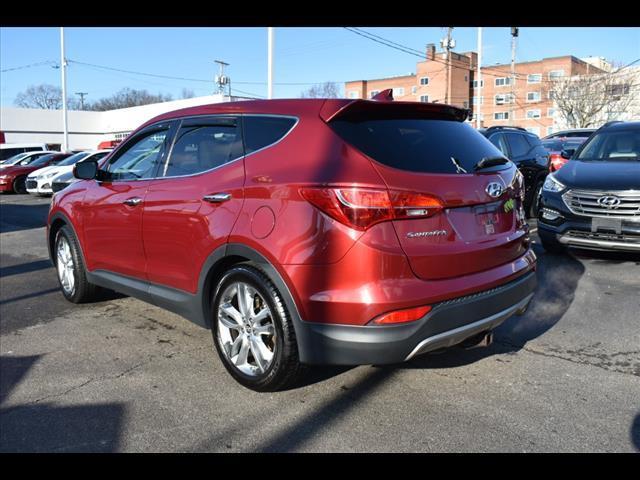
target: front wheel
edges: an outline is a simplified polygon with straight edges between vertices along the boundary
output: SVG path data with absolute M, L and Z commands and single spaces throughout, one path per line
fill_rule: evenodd
M 82 303 L 91 301 L 97 299 L 99 288 L 87 280 L 83 261 L 78 242 L 73 232 L 66 224 L 57 233 L 55 241 L 55 255 L 54 260 L 62 293 L 67 300 L 73 303 Z
M 13 189 L 16 194 L 25 194 L 27 193 L 26 186 L 26 178 L 25 176 L 21 176 L 16 178 L 13 183 Z
M 215 347 L 225 367 L 236 380 L 247 388 L 258 391 L 275 391 L 285 389 L 293 385 L 300 377 L 304 371 L 304 366 L 300 364 L 295 333 L 292 321 L 280 293 L 272 282 L 263 272 L 252 266 L 245 264 L 241 264 L 230 269 L 223 275 L 214 294 L 212 328 Z

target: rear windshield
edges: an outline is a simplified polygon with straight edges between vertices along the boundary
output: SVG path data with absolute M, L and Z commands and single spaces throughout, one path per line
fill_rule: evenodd
M 364 120 L 336 119 L 329 124 L 340 137 L 376 161 L 395 168 L 414 172 L 451 174 L 460 172 L 456 163 L 468 173 L 473 173 L 475 165 L 483 158 L 503 157 L 502 153 L 487 139 L 467 124 L 451 120 L 401 118 L 403 119 L 380 119 Z M 504 165 L 493 168 L 506 168 Z

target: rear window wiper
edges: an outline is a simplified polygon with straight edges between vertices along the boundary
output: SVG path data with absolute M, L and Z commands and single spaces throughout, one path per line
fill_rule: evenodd
M 502 157 L 484 157 L 474 166 L 474 170 L 478 170 L 486 168 L 493 166 L 509 163 L 509 159 Z

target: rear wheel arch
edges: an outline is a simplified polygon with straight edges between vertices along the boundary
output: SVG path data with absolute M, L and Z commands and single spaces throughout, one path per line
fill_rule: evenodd
M 299 350 L 301 350 L 304 331 L 300 314 L 290 288 L 284 278 L 266 257 L 254 249 L 243 244 L 235 243 L 230 243 L 216 249 L 208 258 L 202 268 L 199 283 L 199 290 L 202 303 L 202 309 L 207 327 L 211 328 L 212 313 L 211 308 L 211 301 L 219 280 L 228 269 L 237 264 L 248 263 L 259 270 L 267 276 L 280 292 L 290 316 L 293 321 L 298 343 Z

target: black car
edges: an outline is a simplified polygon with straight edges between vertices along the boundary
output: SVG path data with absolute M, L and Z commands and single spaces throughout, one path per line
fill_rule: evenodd
M 515 164 L 523 175 L 525 183 L 525 194 L 524 207 L 529 217 L 537 217 L 539 193 L 549 171 L 549 153 L 542 144 L 538 136 L 520 127 L 511 127 L 495 126 L 484 129 L 479 129 L 479 132 L 489 139 L 501 152 Z
M 559 131 L 546 136 L 543 140 L 555 138 L 560 138 L 583 137 L 588 137 L 597 129 L 591 128 L 584 128 L 582 129 L 575 129 Z
M 577 149 L 567 164 L 547 177 L 542 191 L 538 219 L 538 233 L 545 249 L 552 252 L 560 252 L 566 246 L 603 250 L 622 250 L 640 252 L 640 122 L 612 122 L 598 129 L 582 146 Z

